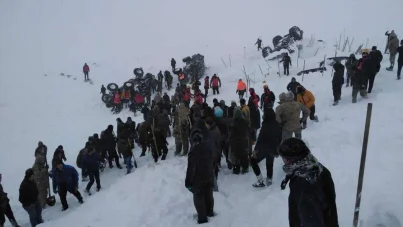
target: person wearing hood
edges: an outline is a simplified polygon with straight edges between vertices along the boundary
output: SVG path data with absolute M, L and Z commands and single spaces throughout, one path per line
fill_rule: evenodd
M 312 92 L 308 90 L 301 86 L 299 87 L 297 87 L 297 101 L 306 106 L 310 111 L 309 118 L 314 121 L 317 122 L 319 121 L 317 116 L 315 114 L 316 110 L 315 101 L 315 97 Z M 303 125 L 302 127 L 304 130 L 307 126 L 307 120 L 303 121 Z
M 215 74 L 214 74 L 211 79 L 210 86 L 211 88 L 212 86 L 213 91 L 213 95 L 217 94 L 221 94 L 219 93 L 219 89 L 221 86 L 221 81 L 219 77 Z
M 172 57 L 171 62 L 172 71 L 174 71 L 176 67 L 176 62 L 174 58 L 173 59 Z
M 214 170 L 215 148 L 213 140 L 209 128 L 210 126 L 203 118 L 194 125 L 190 134 L 190 139 L 191 147 L 188 156 L 188 162 L 185 181 L 185 186 L 193 195 L 193 200 L 197 213 L 197 223 L 202 224 L 208 222 L 208 217 L 214 217 L 214 199 L 213 195 L 214 179 Z
M 302 138 L 302 134 L 301 123 L 307 119 L 311 111 L 304 105 L 298 102 L 294 101 L 294 94 L 290 91 L 286 93 L 282 92 L 279 96 L 279 103 L 280 105 L 276 107 L 276 119 L 282 127 L 282 141 L 293 136 L 294 133 L 296 138 Z M 301 111 L 304 114 L 300 120 Z
M 249 120 L 245 119 L 242 112 L 238 106 L 234 111 L 232 126 L 230 130 L 229 141 L 229 161 L 232 165 L 233 173 L 236 174 L 244 173 L 248 172 L 249 163 L 248 160 L 248 155 L 250 147 L 251 142 L 250 137 L 251 128 L 249 124 Z
M 362 55 L 362 59 L 361 57 L 357 62 L 355 69 L 355 73 L 352 79 L 353 90 L 352 91 L 352 103 L 356 103 L 357 101 L 357 97 L 359 91 L 362 98 L 367 98 L 368 73 L 370 73 L 372 67 L 371 62 L 368 57 L 368 53 L 363 51 Z
M 48 169 L 46 165 L 45 157 L 39 154 L 36 157 L 35 162 L 32 168 L 32 169 L 34 173 L 34 179 L 37 186 L 38 191 L 39 195 L 38 194 L 38 199 L 41 205 L 42 209 L 46 207 L 47 203 L 47 199 L 49 187 L 49 176 Z
M 88 152 L 82 157 L 82 163 L 81 165 L 83 169 L 88 175 L 90 180 L 89 181 L 86 187 L 85 191 L 88 195 L 92 195 L 91 194 L 90 190 L 94 183 L 95 181 L 96 183 L 96 188 L 98 192 L 101 188 L 100 180 L 99 175 L 101 156 L 96 151 L 93 147 L 89 147 L 91 148 L 88 148 Z
M 259 95 L 256 94 L 254 89 L 252 88 L 249 89 L 250 95 L 250 99 L 249 97 L 248 105 L 250 112 L 250 121 L 252 128 L 256 130 L 260 128 L 261 122 L 260 124 L 261 118 L 259 108 L 259 102 L 260 100 Z
M 336 63 L 333 65 L 334 73 L 332 80 L 332 87 L 334 99 L 334 105 L 337 105 L 339 101 L 341 98 L 342 87 L 344 83 L 344 73 L 345 69 L 344 65 L 341 64 L 340 60 L 336 60 Z
M 276 115 L 273 109 L 270 108 L 264 113 L 262 126 L 258 137 L 256 145 L 252 154 L 251 161 L 250 159 L 251 166 L 257 178 L 257 182 L 252 186 L 259 187 L 269 186 L 272 184 L 273 172 L 273 168 L 274 158 L 278 156 L 277 149 L 281 142 L 282 138 L 282 131 L 280 123 L 276 121 Z M 266 159 L 266 168 L 267 172 L 266 185 L 264 182 L 258 163 L 265 159 Z
M 106 87 L 105 89 L 104 85 L 101 86 L 101 90 L 100 94 L 105 95 L 106 93 Z
M 10 222 L 13 227 L 20 227 L 17 222 L 15 218 L 14 214 L 9 203 L 10 201 L 6 192 L 4 192 L 4 190 L 1 184 L 2 176 L 1 172 L 0 174 L 0 226 L 3 227 L 5 222 L 5 217 L 6 215 Z
M 247 87 L 245 83 L 241 80 L 243 79 L 239 79 L 237 86 L 237 88 L 236 92 L 239 96 L 239 99 L 242 99 L 244 96 L 246 92 Z
M 183 148 L 183 151 L 182 156 L 186 156 L 188 154 L 189 146 L 190 123 L 189 117 L 190 111 L 185 105 L 184 103 L 180 103 L 179 106 L 174 114 L 175 118 L 173 133 L 174 134 L 176 147 L 175 155 L 180 155 Z
M 390 66 L 386 69 L 389 71 L 393 71 L 394 66 L 397 52 L 397 49 L 399 45 L 399 40 L 397 36 L 394 31 L 393 29 L 391 32 L 392 33 L 386 33 L 387 36 L 388 34 L 388 42 L 387 47 L 389 51 L 390 55 L 389 59 L 390 63 Z
M 87 64 L 86 62 L 83 67 L 83 72 L 85 77 L 85 81 L 89 80 L 89 75 L 90 69 L 88 65 Z
M 289 197 L 288 201 L 289 219 L 289 226 L 322 227 L 339 227 L 338 219 L 335 188 L 330 171 L 317 160 L 303 141 L 297 138 L 290 138 L 282 142 L 279 148 L 279 154 L 284 162 L 283 171 L 287 174 L 281 185 L 281 189 L 284 190 L 289 182 Z
M 275 100 L 275 94 L 269 89 L 268 85 L 264 85 L 264 91 L 262 95 L 261 96 L 260 101 L 260 105 L 262 109 L 264 112 L 269 108 L 273 108 L 273 107 Z
M 42 208 L 40 203 L 38 199 L 39 194 L 37 186 L 35 182 L 34 173 L 34 172 L 31 168 L 26 170 L 24 179 L 23 180 L 20 186 L 19 191 L 19 200 L 21 203 L 24 209 L 29 215 L 30 222 L 32 227 L 34 227 L 44 222 L 42 218 Z
M 60 155 L 63 161 L 67 161 L 67 158 L 66 158 L 64 149 L 62 145 L 59 145 L 55 151 L 54 154 L 54 156 L 58 156 Z
M 250 121 L 250 110 L 248 105 L 246 105 L 246 101 L 245 99 L 241 99 L 240 102 L 240 104 L 241 110 L 244 116 L 244 118 Z
M 56 164 L 56 168 L 53 172 L 53 191 L 55 194 L 59 194 L 60 200 L 62 204 L 62 211 L 68 210 L 68 206 L 66 198 L 67 192 L 69 192 L 75 196 L 78 200 L 81 205 L 83 203 L 83 199 L 79 191 L 78 190 L 78 184 L 79 176 L 77 170 L 73 167 L 69 165 L 66 165 L 61 162 L 60 162 Z
M 234 109 L 237 105 L 236 101 L 232 100 L 231 103 L 230 107 L 228 107 L 228 118 L 233 118 L 234 110 Z
M 217 107 L 217 109 L 213 109 L 209 107 L 206 107 L 203 112 L 203 117 L 201 122 L 204 122 L 210 133 L 211 140 L 213 148 L 214 154 L 214 163 L 215 175 L 216 179 L 218 177 L 219 165 L 220 165 L 219 161 L 221 160 L 222 144 L 222 136 L 215 122 L 214 117 L 216 117 L 220 115 L 221 114 L 220 107 Z
M 108 125 L 107 129 L 103 131 L 103 132 L 101 135 L 101 139 L 103 146 L 107 152 L 108 153 L 108 157 L 109 167 L 112 168 L 113 168 L 113 166 L 112 162 L 114 159 L 117 167 L 117 168 L 122 169 L 121 164 L 120 166 L 119 158 L 118 154 L 116 150 L 116 138 L 113 132 L 113 125 Z
M 357 60 L 354 54 L 351 54 L 348 59 L 347 59 L 345 63 L 345 67 L 347 70 L 347 74 L 346 87 L 352 86 L 352 80 L 351 80 L 355 73 L 355 68 L 357 64 Z
M 296 88 L 299 86 L 303 86 L 298 82 L 296 81 L 295 77 L 292 77 L 291 82 L 287 85 L 286 89 L 288 90 L 286 91 L 290 91 L 294 94 L 295 100 L 296 102 L 297 93 Z
M 280 63 L 283 62 L 284 71 L 284 75 L 290 76 L 289 75 L 289 67 L 292 66 L 291 58 L 289 57 L 288 53 L 284 53 L 286 54 L 283 57 L 281 61 L 280 59 Z

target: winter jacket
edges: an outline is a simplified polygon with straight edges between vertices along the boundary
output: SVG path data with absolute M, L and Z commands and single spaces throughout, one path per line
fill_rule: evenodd
M 88 154 L 87 153 L 87 149 L 85 148 L 83 148 L 83 150 L 82 148 L 77 156 L 76 162 L 76 166 L 81 169 L 82 167 L 82 162 L 84 155 Z
M 301 131 L 301 124 L 300 120 L 305 121 L 309 115 L 310 114 L 310 110 L 304 105 L 291 99 L 288 99 L 284 100 L 280 99 L 280 105 L 276 107 L 276 120 L 281 124 L 282 128 L 282 130 L 290 132 L 297 132 Z M 300 119 L 300 116 L 301 110 L 303 114 L 302 119 Z
M 344 76 L 345 66 L 340 63 L 335 63 L 333 66 L 334 72 L 335 70 L 334 75 L 332 79 L 332 84 L 335 86 L 340 86 L 344 84 Z
M 45 158 L 47 157 L 47 147 L 48 146 L 44 145 L 41 147 L 38 146 L 35 150 L 35 157 L 36 157 L 38 153 L 46 157 Z
M 111 131 L 107 129 L 108 130 L 105 130 L 103 134 L 101 139 L 102 141 L 103 146 L 107 151 L 114 150 L 116 146 L 116 139 L 113 133 L 113 131 Z
M 120 104 L 121 102 L 121 98 L 119 92 L 115 92 L 113 100 L 114 102 L 114 104 Z
M 239 82 L 238 80 L 237 89 L 238 94 L 240 92 L 244 92 L 242 93 L 246 92 L 246 85 L 241 79 Z
M 151 110 L 146 106 L 145 106 L 141 109 L 141 113 L 143 114 L 143 119 L 146 120 L 147 120 L 149 113 Z
M 210 82 L 209 81 L 209 77 L 206 77 L 204 80 L 204 89 L 209 89 Z
M 255 147 L 255 152 L 263 153 L 262 157 L 272 156 L 276 156 L 278 153 L 277 154 L 277 149 L 281 142 L 282 138 L 282 131 L 280 123 L 276 121 L 276 115 L 274 111 L 270 110 L 265 113 L 262 125 Z
M 121 122 L 117 122 L 117 137 L 119 137 L 124 129 L 125 129 L 126 126 L 125 123 Z
M 119 152 L 124 156 L 122 157 L 128 158 L 126 157 L 131 157 L 133 155 L 127 139 L 119 139 L 118 143 L 117 144 Z
M 388 48 L 391 55 L 395 55 L 397 53 L 397 49 L 399 46 L 399 40 L 397 36 L 393 31 L 392 33 L 390 33 L 389 37 Z
M 59 156 L 59 154 L 61 154 L 61 158 L 65 161 L 67 160 L 65 154 L 64 150 L 59 148 L 58 147 L 55 151 L 53 156 Z
M 297 94 L 297 101 L 303 104 L 308 108 L 311 108 L 315 103 L 315 98 L 313 94 L 308 90 L 305 90 L 303 94 Z
M 351 57 L 345 62 L 345 66 L 347 70 L 347 74 L 351 76 L 353 76 L 355 72 L 355 68 L 357 64 L 357 59 Z
M 88 65 L 86 63 L 83 67 L 83 71 L 84 73 L 88 73 L 90 70 Z
M 216 124 L 215 123 L 211 125 L 209 131 L 212 143 L 211 145 L 212 145 L 214 153 L 214 161 L 217 166 L 219 159 L 220 154 L 221 156 L 222 144 L 222 135 L 218 128 Z
M 252 108 L 253 107 L 259 108 L 259 103 L 260 99 L 258 95 L 254 92 L 251 92 L 250 95 L 248 102 L 248 105 L 251 110 Z M 253 104 L 255 105 L 252 105 Z
M 397 52 L 399 53 L 398 62 L 398 63 L 403 64 L 403 46 L 401 46 L 397 48 Z
M 287 85 L 286 89 L 289 91 L 293 92 L 294 95 L 298 95 L 297 94 L 296 88 L 299 86 L 303 86 L 298 82 L 291 82 Z
M 302 177 L 294 176 L 291 177 L 289 185 L 290 190 L 289 199 L 289 221 L 290 227 L 338 227 L 338 219 L 336 203 L 336 196 L 335 189 L 331 174 L 327 168 L 323 167 L 322 171 L 315 183 L 311 184 Z
M 85 154 L 82 159 L 82 165 L 81 163 L 82 168 L 88 172 L 95 172 L 99 171 L 100 165 L 101 156 L 96 152 L 92 152 Z
M 175 67 L 176 63 L 175 59 L 172 58 L 171 61 L 171 66 L 174 67 Z
M 213 185 L 214 173 L 214 156 L 215 151 L 212 145 L 214 142 L 212 137 L 211 139 L 211 135 L 207 129 L 202 129 L 200 132 L 202 139 L 201 143 L 193 144 L 192 145 L 188 154 L 188 164 L 186 174 L 185 183 L 185 187 L 190 188 L 194 194 L 200 193 L 203 188 L 207 185 Z M 194 134 L 193 132 L 190 134 Z
M 288 66 L 292 65 L 291 62 L 291 58 L 288 56 L 284 56 L 280 62 L 281 63 L 282 61 L 284 66 Z
M 267 88 L 261 96 L 260 100 L 260 104 L 263 108 L 264 110 L 268 108 L 273 108 L 273 105 L 275 101 L 275 94 L 273 92 L 268 89 Z
M 3 188 L 1 184 L 0 185 L 0 214 L 4 214 L 4 213 L 9 202 L 9 200 L 7 194 L 8 193 L 5 193 Z
M 139 143 L 143 145 L 144 144 L 148 141 L 150 136 L 149 133 L 151 131 L 151 127 L 149 123 L 148 122 L 144 122 L 140 124 L 139 131 Z
M 59 189 L 60 191 L 60 185 L 65 184 L 67 185 L 67 191 L 72 192 L 78 187 L 78 183 L 79 177 L 77 170 L 73 167 L 69 165 L 65 165 L 64 164 L 62 172 L 58 169 L 53 170 L 52 177 L 53 175 L 53 190 Z
M 369 58 L 373 59 L 373 64 L 375 64 L 375 71 L 377 72 L 381 71 L 380 70 L 381 65 L 380 64 L 383 58 L 383 57 L 382 53 L 378 50 L 374 50 L 369 53 Z
M 250 120 L 250 111 L 248 106 L 247 105 L 243 105 L 242 107 L 241 105 L 241 110 L 245 118 L 245 119 Z
M 241 158 L 243 157 L 247 157 L 248 151 L 249 153 L 250 141 L 250 133 L 252 129 L 249 125 L 249 121 L 247 119 L 243 118 L 238 118 L 238 117 L 233 119 L 232 127 L 231 127 L 229 139 L 229 143 L 231 162 L 234 164 L 239 164 Z
M 33 165 L 32 169 L 34 173 L 34 178 L 35 182 L 37 185 L 38 190 L 44 190 L 48 188 L 49 186 L 49 175 L 48 170 L 45 165 L 45 157 L 41 155 L 37 155 L 34 165 Z
M 25 177 L 21 184 L 19 190 L 19 200 L 24 208 L 32 205 L 36 203 L 38 200 L 39 192 L 36 184 L 35 181 L 32 181 Z
M 210 87 L 215 88 L 221 87 L 221 81 L 219 77 L 215 75 L 211 78 Z
M 61 162 L 63 163 L 63 159 L 59 158 L 58 156 L 54 156 L 52 160 L 52 170 L 55 169 L 57 164 Z

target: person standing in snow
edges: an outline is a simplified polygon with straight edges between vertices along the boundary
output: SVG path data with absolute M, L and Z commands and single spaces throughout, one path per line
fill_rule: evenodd
M 19 200 L 21 203 L 24 209 L 29 215 L 31 226 L 34 227 L 44 222 L 42 218 L 42 208 L 40 203 L 38 200 L 38 196 L 39 194 L 38 189 L 35 182 L 34 176 L 34 172 L 31 168 L 26 170 L 24 179 L 21 184 L 19 190 Z
M 106 93 L 106 87 L 105 89 L 104 85 L 101 86 L 101 90 L 100 94 L 105 95 Z
M 339 227 L 338 219 L 335 188 L 330 171 L 317 160 L 303 141 L 297 138 L 289 138 L 283 142 L 279 148 L 279 153 L 284 162 L 283 170 L 286 174 L 286 178 L 282 181 L 281 188 L 283 191 L 289 182 L 290 193 L 288 202 L 289 216 L 289 223 L 290 227 L 297 227 L 301 226 L 310 227 Z
M 45 157 L 39 154 L 36 157 L 35 162 L 32 168 L 32 169 L 34 173 L 34 179 L 37 186 L 38 192 L 38 199 L 43 210 L 46 207 L 47 203 L 48 190 L 50 190 L 49 185 L 49 176 L 48 169 L 46 165 Z
M 209 130 L 208 125 L 203 119 L 197 122 L 190 135 L 191 141 L 191 147 L 188 156 L 188 163 L 185 181 L 185 186 L 193 195 L 194 206 L 195 206 L 197 213 L 198 224 L 208 223 L 208 217 L 214 217 L 214 199 L 213 195 L 214 177 L 214 159 L 215 153 L 212 139 Z
M 83 199 L 79 191 L 78 190 L 78 182 L 79 178 L 77 170 L 73 167 L 69 165 L 66 165 L 61 162 L 60 162 L 56 164 L 56 168 L 53 172 L 53 191 L 55 194 L 59 194 L 60 200 L 62 204 L 62 211 L 68 210 L 68 206 L 66 198 L 67 192 L 69 192 L 75 196 L 78 200 L 81 205 L 83 203 Z
M 19 226 L 14 216 L 13 212 L 9 203 L 10 200 L 9 199 L 6 192 L 5 193 L 1 184 L 2 176 L 1 172 L 0 174 L 0 227 L 3 227 L 5 222 L 5 217 L 6 215 L 10 222 L 13 227 L 19 227 Z
M 352 78 L 353 89 L 352 94 L 352 103 L 356 103 L 357 101 L 357 97 L 359 91 L 362 98 L 367 98 L 367 92 L 368 76 L 368 72 L 370 72 L 371 65 L 370 67 L 371 62 L 369 60 L 367 51 L 362 53 L 362 58 L 357 61 L 357 63 L 355 67 L 355 72 L 353 77 Z
M 313 94 L 308 90 L 301 86 L 297 87 L 297 101 L 301 103 L 307 107 L 310 111 L 310 115 L 309 116 L 310 120 L 312 120 L 316 122 L 318 122 L 318 118 L 315 114 L 316 109 L 315 106 L 315 98 Z M 305 129 L 307 126 L 307 121 L 305 120 L 304 119 L 302 128 Z
M 174 58 L 173 59 L 172 57 L 171 62 L 172 71 L 174 71 L 176 67 L 176 62 Z
M 240 174 L 242 168 L 242 173 L 247 173 L 249 165 L 248 160 L 248 156 L 250 144 L 251 143 L 250 138 L 251 127 L 250 126 L 249 120 L 245 119 L 241 110 L 240 107 L 234 109 L 234 113 L 232 125 L 229 135 L 229 151 L 228 158 L 229 162 L 232 166 L 233 174 Z
M 242 99 L 244 96 L 245 95 L 247 86 L 246 85 L 242 80 L 243 79 L 239 79 L 237 86 L 236 94 L 237 93 L 239 97 L 239 99 Z
M 345 63 L 345 67 L 347 70 L 347 74 L 346 87 L 352 86 L 352 77 L 353 77 L 355 73 L 355 69 L 357 62 L 357 60 L 354 54 L 351 54 L 348 59 L 347 59 Z
M 236 101 L 233 100 L 232 99 L 231 104 L 228 108 L 228 118 L 231 118 L 229 119 L 233 118 L 234 112 L 234 110 L 237 105 Z
M 246 100 L 242 98 L 240 101 L 241 110 L 245 118 L 246 119 L 250 121 L 250 110 L 248 106 L 247 104 L 246 106 Z
M 289 57 L 288 53 L 285 53 L 285 54 L 282 59 L 281 61 L 280 59 L 280 63 L 283 62 L 284 71 L 284 75 L 287 75 L 288 77 L 289 73 L 289 67 L 292 66 L 291 58 Z
M 189 118 L 190 110 L 183 104 L 185 103 L 180 103 L 178 108 L 176 109 L 175 118 L 176 116 L 173 132 L 174 130 L 174 134 L 176 147 L 175 155 L 180 155 L 183 148 L 183 151 L 182 156 L 186 156 L 188 154 L 189 146 L 189 139 L 190 129 Z
M 89 75 L 90 69 L 88 65 L 87 64 L 86 62 L 85 65 L 83 67 L 83 72 L 85 77 L 85 81 L 89 80 Z
M 280 105 L 276 107 L 276 119 L 282 127 L 282 142 L 286 139 L 291 138 L 294 133 L 296 138 L 302 138 L 301 123 L 305 121 L 308 117 L 311 111 L 304 105 L 298 102 L 294 101 L 294 95 L 290 90 L 287 94 L 283 92 L 279 96 L 279 103 Z M 300 118 L 301 111 L 303 115 L 301 119 Z
M 399 53 L 398 62 L 397 79 L 400 80 L 400 77 L 403 65 L 403 40 L 401 40 L 400 45 L 401 46 L 397 48 L 397 52 Z
M 270 108 L 264 113 L 262 126 L 258 137 L 257 142 L 251 157 L 250 162 L 252 168 L 257 178 L 257 182 L 252 186 L 258 187 L 270 186 L 272 183 L 273 173 L 273 169 L 274 157 L 278 156 L 277 149 L 281 142 L 282 138 L 282 132 L 280 123 L 276 121 L 276 115 L 273 109 Z M 266 166 L 267 174 L 266 183 L 265 185 L 263 179 L 258 163 L 260 162 L 266 158 Z
M 257 95 L 254 89 L 255 88 L 249 88 L 250 97 L 249 98 L 248 105 L 250 113 L 250 121 L 252 128 L 256 130 L 260 128 L 261 122 L 260 122 L 261 120 L 259 108 L 259 102 L 260 100 L 259 95 Z
M 117 168 L 122 169 L 122 168 L 119 162 L 119 158 L 118 154 L 116 150 L 116 138 L 114 135 L 113 131 L 113 127 L 112 125 L 108 125 L 107 129 L 101 133 L 101 139 L 103 146 L 107 152 L 108 153 L 108 157 L 109 167 L 112 168 L 113 168 L 112 160 L 113 161 L 114 159 L 117 167 Z
M 92 195 L 91 194 L 90 190 L 95 181 L 96 183 L 96 189 L 98 192 L 101 188 L 99 173 L 100 167 L 101 156 L 96 151 L 93 147 L 89 147 L 87 152 L 82 158 L 82 163 L 81 165 L 82 167 L 88 175 L 90 180 L 89 181 L 86 187 L 85 191 L 88 195 Z
M 367 93 L 371 93 L 376 75 L 380 70 L 381 64 L 382 59 L 383 59 L 382 53 L 378 50 L 376 46 L 374 46 L 373 45 L 372 50 L 369 54 L 369 58 L 373 69 L 371 70 L 372 72 L 368 74 L 368 89 Z
M 397 53 L 397 49 L 399 44 L 399 40 L 397 36 L 394 31 L 393 29 L 390 34 L 386 33 L 387 36 L 388 34 L 388 43 L 387 47 L 389 50 L 390 56 L 389 61 L 390 59 L 390 66 L 387 68 L 385 68 L 389 71 L 393 71 L 394 66 L 395 62 L 395 58 Z
M 334 105 L 337 105 L 339 101 L 341 98 L 342 87 L 344 83 L 344 73 L 345 69 L 344 65 L 341 64 L 340 60 L 336 60 L 336 63 L 333 65 L 334 73 L 332 80 L 332 87 L 334 99 Z
M 219 93 L 219 89 L 221 86 L 221 81 L 219 77 L 215 74 L 214 74 L 211 79 L 210 86 L 211 88 L 212 86 L 213 91 L 213 95 L 217 94 L 221 94 Z
M 47 156 L 47 146 L 42 143 L 44 142 L 40 141 L 38 142 L 38 146 L 35 150 L 35 157 L 39 154 L 40 154 L 45 157 L 46 166 L 48 167 Z
M 273 108 L 273 107 L 275 100 L 275 94 L 269 89 L 268 85 L 264 85 L 264 91 L 262 95 L 261 94 L 260 103 L 261 107 L 264 112 L 269 108 Z
M 257 45 L 257 50 L 260 51 L 258 50 L 262 49 L 262 40 L 259 38 L 258 38 L 256 43 L 254 44 Z
M 296 81 L 295 77 L 292 77 L 291 82 L 287 85 L 286 89 L 288 90 L 286 91 L 291 91 L 294 95 L 295 100 L 296 102 L 297 93 L 296 88 L 299 86 L 303 86 L 298 82 Z

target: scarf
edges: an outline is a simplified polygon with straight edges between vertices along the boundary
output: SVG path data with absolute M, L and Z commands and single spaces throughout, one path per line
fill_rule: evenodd
M 307 156 L 302 159 L 287 165 L 284 165 L 283 168 L 284 171 L 287 175 L 285 179 L 283 180 L 282 185 L 282 189 L 285 188 L 285 187 L 290 179 L 295 176 L 303 178 L 307 181 L 312 184 L 316 182 L 317 179 L 322 172 L 323 168 L 322 164 L 318 162 L 318 161 L 312 154 L 308 154 Z

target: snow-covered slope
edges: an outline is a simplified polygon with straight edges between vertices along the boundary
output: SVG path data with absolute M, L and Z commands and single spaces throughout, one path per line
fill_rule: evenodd
M 244 77 L 241 71 L 244 64 L 248 74 L 255 82 L 254 86 L 259 93 L 264 79 L 277 95 L 284 91 L 290 77 L 277 77 L 277 62 L 270 62 L 270 75 L 265 78 L 260 74 L 259 66 L 267 73 L 268 67 L 253 44 L 257 37 L 262 36 L 264 44 L 271 43 L 272 36 L 285 34 L 291 26 L 296 25 L 303 29 L 307 39 L 312 34 L 326 42 L 315 56 L 316 48 L 306 48 L 307 40 L 304 41 L 304 51 L 301 56 L 306 60 L 306 67 L 316 67 L 324 55 L 334 55 L 334 42 L 345 29 L 346 36 L 355 36 L 354 49 L 369 38 L 368 46 L 377 45 L 383 50 L 385 41 L 384 32 L 393 28 L 402 37 L 403 30 L 399 25 L 403 18 L 400 13 L 403 3 L 398 0 L 389 0 L 382 4 L 374 0 L 339 1 L 330 5 L 318 0 L 306 2 L 294 1 L 287 4 L 272 1 L 206 0 L 200 2 L 179 0 L 163 1 L 106 1 L 85 0 L 60 1 L 43 0 L 34 2 L 8 1 L 0 2 L 0 52 L 0 171 L 3 175 L 2 185 L 9 194 L 14 212 L 22 226 L 29 226 L 28 216 L 18 201 L 18 188 L 26 169 L 32 166 L 35 146 L 40 139 L 49 147 L 50 153 L 60 144 L 64 145 L 69 164 L 75 164 L 76 155 L 90 135 L 98 133 L 109 124 L 114 124 L 116 118 L 104 106 L 100 99 L 99 87 L 110 82 L 121 83 L 131 77 L 133 68 L 141 66 L 152 74 L 169 68 L 169 59 L 173 57 L 177 59 L 196 53 L 204 54 L 210 73 L 218 73 L 223 83 L 222 93 L 217 99 L 235 100 L 235 82 Z M 365 117 L 366 103 L 374 103 L 360 218 L 365 221 L 364 226 L 371 226 L 389 211 L 403 221 L 401 201 L 403 197 L 400 167 L 403 163 L 400 149 L 403 144 L 403 135 L 400 128 L 402 107 L 398 102 L 402 93 L 401 84 L 395 80 L 396 74 L 384 71 L 389 62 L 385 56 L 384 64 L 375 82 L 375 87 L 369 99 L 351 105 L 351 88 L 343 89 L 342 102 L 336 107 L 331 106 L 332 97 L 330 72 L 305 75 L 303 85 L 315 94 L 320 124 L 310 123 L 302 135 L 319 160 L 331 170 L 336 187 L 340 226 L 351 226 L 354 205 Z M 151 159 L 147 157 L 139 160 L 140 168 L 127 177 L 122 171 L 108 169 L 101 175 L 102 191 L 86 199 L 85 204 L 79 206 L 73 198 L 69 197 L 70 211 L 60 212 L 60 203 L 44 211 L 45 226 L 193 226 L 195 222 L 192 218 L 194 211 L 191 195 L 184 187 L 185 158 L 173 158 L 171 153 L 166 163 L 150 168 Z M 284 174 L 281 169 L 281 160 L 276 160 L 273 186 L 268 189 L 257 190 L 251 187 L 254 177 L 252 173 L 241 176 L 227 175 L 225 167 L 219 177 L 220 192 L 215 194 L 217 216 L 207 226 L 287 226 L 287 190 L 280 191 L 280 183 Z M 94 85 L 82 83 L 81 68 L 84 62 L 89 63 Z M 295 54 L 293 60 L 292 76 L 302 69 L 301 58 L 297 69 Z M 221 58 L 228 63 L 230 54 L 232 67 L 224 68 Z M 118 116 L 124 119 L 132 114 L 124 112 Z M 60 76 L 60 72 L 73 76 L 69 78 Z M 135 122 L 141 121 L 141 117 L 136 117 Z

